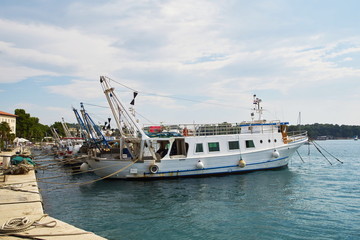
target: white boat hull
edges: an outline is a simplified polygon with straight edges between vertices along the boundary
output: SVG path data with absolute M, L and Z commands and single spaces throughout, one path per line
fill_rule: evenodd
M 114 159 L 107 159 L 91 158 L 86 161 L 94 171 L 96 175 L 106 178 L 131 179 L 163 178 L 176 177 L 199 176 L 222 174 L 230 174 L 269 169 L 281 168 L 287 166 L 291 157 L 298 148 L 304 144 L 304 140 L 299 142 L 285 145 L 276 149 L 279 154 L 274 156 L 274 148 L 265 150 L 249 152 L 241 154 L 241 158 L 245 161 L 246 167 L 241 167 L 239 163 L 240 159 L 240 154 L 233 154 L 217 156 L 169 159 L 164 159 L 155 163 L 159 169 L 153 174 L 150 170 L 150 166 L 155 165 L 153 160 L 146 160 L 142 162 L 136 162 Z M 203 164 L 198 165 L 199 161 Z
M 252 120 L 238 123 L 200 124 L 159 125 L 146 127 L 139 124 L 134 111 L 128 111 L 116 94 L 110 84 L 110 79 L 101 75 L 100 81 L 116 122 L 120 135 L 110 144 L 102 138 L 91 142 L 93 146 L 88 152 L 89 158 L 87 162 L 96 174 L 102 178 L 136 179 L 199 176 L 218 174 L 226 174 L 277 168 L 287 166 L 290 158 L 297 149 L 308 140 L 306 132 L 288 134 L 288 122 L 282 122 L 278 120 L 269 121 L 262 119 L 263 108 L 259 104 L 263 101 L 254 95 L 253 104 Z M 89 130 L 89 135 L 93 136 L 93 132 Z M 167 132 L 174 129 L 176 132 Z M 259 118 L 254 118 L 256 113 Z M 154 130 L 159 131 L 155 135 Z

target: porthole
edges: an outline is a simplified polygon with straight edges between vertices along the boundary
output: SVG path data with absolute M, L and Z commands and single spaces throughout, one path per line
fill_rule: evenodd
M 268 140 L 269 144 L 271 141 L 269 138 Z
M 263 140 L 260 140 L 261 145 L 263 142 Z
M 275 138 L 274 140 L 275 144 L 277 141 Z

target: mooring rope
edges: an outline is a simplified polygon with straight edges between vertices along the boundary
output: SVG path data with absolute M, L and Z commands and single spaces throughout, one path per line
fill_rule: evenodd
M 342 164 L 344 163 L 332 154 L 329 152 L 324 148 L 316 142 L 314 141 L 313 140 L 314 145 L 315 147 L 315 145 L 322 149 L 323 150 L 332 157 L 336 160 Z
M 86 170 L 88 171 L 73 172 L 75 171 L 66 171 L 65 174 L 71 176 L 85 173 L 92 172 L 99 170 L 108 168 L 120 165 L 123 162 L 120 162 L 113 164 L 97 168 Z M 39 180 L 47 179 L 51 179 L 55 178 L 64 177 L 64 175 L 59 175 L 55 176 L 47 177 L 37 178 Z M 53 183 L 51 182 L 46 182 L 40 181 L 38 182 L 49 183 Z
M 33 155 L 33 159 L 44 158 L 48 156 L 52 155 L 54 154 L 46 154 L 44 155 Z
M 74 163 L 80 163 L 84 162 L 82 160 L 87 158 L 87 156 L 79 156 L 81 157 L 77 157 L 69 158 L 59 159 L 55 162 L 54 163 L 54 159 L 44 160 L 45 161 L 52 161 L 52 162 L 45 164 L 39 164 L 39 165 L 34 168 L 36 169 L 43 170 L 50 166 L 58 165 L 60 164 L 67 165 L 65 164 L 70 164 L 70 165 Z M 67 168 L 70 169 L 73 167 L 71 166 Z M 38 161 L 34 161 L 37 163 L 38 163 Z
M 9 174 L 13 175 L 26 174 L 34 167 L 32 165 L 23 163 L 21 163 L 17 165 L 10 165 L 8 169 L 4 169 L 3 172 L 4 175 L 9 175 Z
M 39 240 L 46 240 L 43 238 L 38 238 L 41 237 L 58 237 L 82 235 L 89 234 L 94 234 L 90 232 L 77 232 L 73 233 L 60 233 L 56 234 L 52 233 L 46 234 L 25 234 L 27 235 L 14 233 L 4 234 L 0 234 L 0 236 L 12 236 L 20 238 L 30 239 Z M 92 239 L 90 236 L 89 239 Z
M 303 163 L 305 163 L 305 162 L 298 151 L 297 149 L 296 152 L 300 158 Z
M 40 224 L 39 222 L 40 220 L 48 215 L 45 214 L 38 219 L 39 220 L 32 221 L 27 217 L 17 217 L 10 219 L 3 224 L 0 228 L 0 233 L 8 233 L 21 232 L 27 230 L 31 228 L 39 227 L 47 227 L 52 228 L 54 227 L 58 224 L 55 220 L 45 223 Z
M 128 168 L 137 162 L 140 159 L 137 159 L 124 167 L 114 172 L 103 177 L 97 179 L 84 182 L 76 183 L 61 183 L 49 182 L 39 181 L 43 183 L 57 184 L 62 185 L 66 185 L 62 187 L 61 187 L 45 189 L 40 189 L 40 191 L 49 190 L 54 190 L 61 189 L 70 188 L 83 185 L 89 184 L 103 180 L 121 172 Z
M 327 160 L 330 165 L 333 165 L 330 160 L 326 157 L 315 143 L 316 142 L 312 142 L 315 144 L 313 144 L 320 154 Z
M 0 185 L 0 189 L 2 189 L 14 191 L 18 191 L 32 193 L 39 194 L 38 192 L 32 191 L 21 189 L 21 188 L 10 185 L 2 185 L 1 187 Z M 22 183 L 20 187 L 23 187 L 23 185 Z

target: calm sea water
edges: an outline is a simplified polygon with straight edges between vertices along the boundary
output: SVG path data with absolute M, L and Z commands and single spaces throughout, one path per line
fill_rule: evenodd
M 52 216 L 81 228 L 95 233 L 109 239 L 360 239 L 360 141 L 348 140 L 333 140 L 329 141 L 317 141 L 322 146 L 345 163 L 341 164 L 327 155 L 333 166 L 312 146 L 303 146 L 298 150 L 305 163 L 303 163 L 298 156 L 294 155 L 288 167 L 280 170 L 264 171 L 230 176 L 150 181 L 137 181 L 105 180 L 87 185 L 54 190 L 54 188 L 64 186 L 39 182 L 44 202 L 45 211 Z M 42 181 L 64 182 L 83 182 L 98 178 L 94 175 L 86 174 L 72 176 L 63 168 L 37 172 L 38 178 L 60 174 L 64 177 Z

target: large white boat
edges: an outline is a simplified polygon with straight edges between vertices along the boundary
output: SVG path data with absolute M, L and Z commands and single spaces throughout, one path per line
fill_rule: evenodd
M 87 164 L 94 170 L 95 174 L 104 178 L 135 179 L 149 179 L 175 177 L 198 176 L 239 173 L 258 170 L 273 169 L 287 166 L 291 157 L 300 146 L 308 141 L 307 132 L 288 132 L 288 122 L 274 121 L 267 121 L 262 119 L 262 113 L 261 100 L 254 95 L 254 107 L 252 115 L 252 120 L 235 124 L 226 123 L 216 124 L 191 124 L 171 125 L 172 129 L 177 128 L 183 134 L 175 133 L 166 133 L 162 132 L 157 135 L 146 132 L 149 127 L 140 126 L 134 116 L 133 111 L 126 109 L 111 86 L 108 78 L 101 76 L 100 82 L 113 113 L 114 118 L 120 133 L 120 138 L 110 143 L 107 147 L 98 147 L 90 149 Z M 157 129 L 165 130 L 168 126 L 162 126 Z

